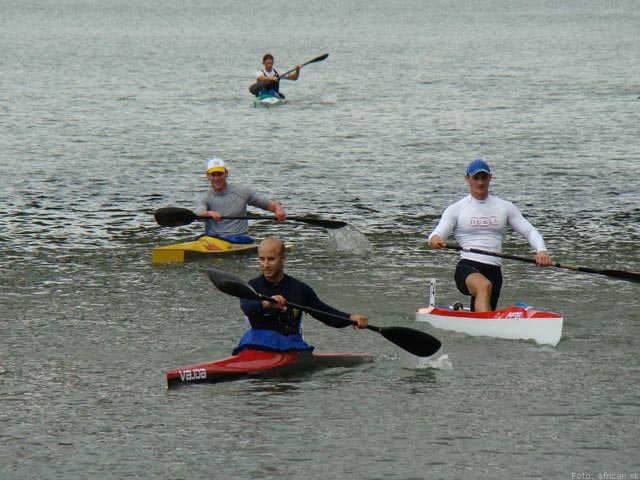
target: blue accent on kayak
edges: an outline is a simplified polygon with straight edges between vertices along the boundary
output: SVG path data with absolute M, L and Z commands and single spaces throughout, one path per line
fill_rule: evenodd
M 284 99 L 285 97 L 283 94 L 276 90 L 262 87 L 256 96 L 257 97 L 259 98 L 265 95 L 278 98 L 280 99 Z
M 286 336 L 272 330 L 260 329 L 249 329 L 240 340 L 238 346 L 232 351 L 233 355 L 237 355 L 240 352 L 246 349 L 254 349 L 258 350 L 282 352 L 299 351 L 312 351 L 315 347 L 308 344 L 303 340 L 301 334 L 295 334 Z
M 196 241 L 205 236 L 211 237 L 230 242 L 236 244 L 250 244 L 255 242 L 250 236 L 242 235 L 232 236 L 216 234 L 211 232 L 204 232 L 206 233 L 196 236 Z
M 541 312 L 545 312 L 554 313 L 553 311 L 546 309 L 538 308 L 524 302 L 517 302 L 519 303 L 515 303 L 515 306 L 523 308 L 527 310 L 532 309 L 534 309 Z

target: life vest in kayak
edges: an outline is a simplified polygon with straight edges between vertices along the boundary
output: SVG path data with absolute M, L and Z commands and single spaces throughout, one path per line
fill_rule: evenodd
M 274 73 L 277 79 L 268 83 L 261 88 L 260 89 L 257 94 L 258 97 L 262 95 L 267 94 L 280 98 L 284 99 L 286 97 L 279 92 L 279 88 L 280 76 L 274 68 Z M 267 76 L 266 72 L 263 70 L 261 70 L 265 77 Z
M 208 231 L 196 237 L 196 241 L 204 236 L 208 236 L 236 244 L 249 244 L 254 243 L 254 239 L 249 236 L 245 235 L 226 235 L 216 234 Z
M 303 340 L 301 334 L 283 335 L 273 330 L 259 329 L 248 329 L 245 333 L 232 353 L 235 355 L 244 350 L 249 349 L 282 352 L 297 351 L 312 351 L 315 347 L 308 344 Z

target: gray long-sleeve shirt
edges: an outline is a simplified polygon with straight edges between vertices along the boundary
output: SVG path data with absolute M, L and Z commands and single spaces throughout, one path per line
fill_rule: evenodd
M 228 216 L 247 216 L 247 204 L 261 209 L 268 210 L 270 199 L 268 196 L 256 193 L 251 187 L 240 185 L 236 185 L 228 184 L 225 192 L 221 194 L 216 193 L 211 188 L 204 194 L 199 197 L 196 204 L 195 210 L 196 214 L 205 211 L 219 211 L 223 217 Z M 232 236 L 241 235 L 247 235 L 248 231 L 248 222 L 245 220 L 223 220 L 219 221 L 209 220 L 205 222 L 205 230 L 216 234 Z

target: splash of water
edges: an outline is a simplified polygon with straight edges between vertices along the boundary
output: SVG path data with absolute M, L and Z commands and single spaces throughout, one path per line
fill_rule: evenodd
M 321 95 L 321 100 L 320 100 L 322 104 L 335 104 L 338 102 L 338 98 L 337 94 L 324 91 L 323 91 Z
M 449 359 L 448 354 L 439 352 L 429 357 L 419 357 L 403 351 L 400 354 L 401 363 L 403 368 L 415 370 L 437 369 L 446 370 L 450 370 L 454 367 Z
M 347 225 L 346 227 L 333 230 L 328 230 L 329 238 L 329 250 L 333 252 L 346 253 L 365 255 L 373 251 L 373 246 L 366 236 L 355 227 L 351 225 Z

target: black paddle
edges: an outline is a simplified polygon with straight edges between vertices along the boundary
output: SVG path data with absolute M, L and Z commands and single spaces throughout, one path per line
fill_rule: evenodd
M 267 85 L 272 82 L 259 81 L 253 84 L 248 88 L 252 95 L 257 95 L 261 88 Z M 310 60 L 302 64 L 301 67 L 311 63 L 316 63 L 325 60 L 330 54 L 326 53 Z M 281 75 L 280 78 L 283 78 L 295 71 L 297 67 L 290 70 Z
M 157 209 L 154 214 L 155 219 L 158 224 L 165 227 L 172 227 L 188 225 L 196 221 L 204 221 L 211 220 L 211 217 L 202 217 L 187 209 L 176 207 L 165 207 Z M 296 221 L 328 229 L 337 229 L 345 227 L 348 223 L 340 221 L 300 217 L 286 217 L 286 221 Z M 224 219 L 254 220 L 269 220 L 276 221 L 275 217 L 253 215 L 244 217 L 230 216 L 221 217 Z
M 388 340 L 412 354 L 421 357 L 429 357 L 439 350 L 441 344 L 438 339 L 422 331 L 404 327 L 377 327 L 370 324 L 366 328 L 380 334 Z M 209 269 L 207 273 L 210 279 L 219 290 L 227 294 L 240 298 L 248 299 L 265 300 L 276 303 L 275 299 L 258 293 L 246 282 L 236 276 L 224 271 L 213 269 Z M 286 302 L 287 305 L 324 318 L 334 318 L 342 320 L 349 320 L 330 313 L 308 307 Z M 350 320 L 355 325 L 356 321 Z
M 635 282 L 640 282 L 640 274 L 621 270 L 600 270 L 568 264 L 556 263 L 552 263 L 554 267 L 595 274 L 599 274 L 621 279 L 629 280 Z M 494 252 L 472 248 L 465 248 L 459 245 L 451 244 L 445 244 L 445 248 L 479 254 L 527 262 L 536 264 L 536 260 L 532 258 Z

